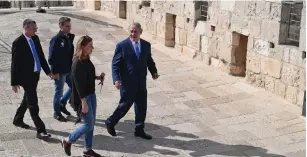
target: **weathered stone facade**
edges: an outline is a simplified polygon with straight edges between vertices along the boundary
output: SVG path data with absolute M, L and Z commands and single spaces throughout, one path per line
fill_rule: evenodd
M 125 18 L 130 22 L 137 21 L 141 23 L 144 30 L 150 34 L 156 39 L 166 46 L 171 46 L 195 59 L 200 60 L 217 67 L 233 75 L 245 76 L 248 82 L 262 88 L 275 93 L 295 104 L 302 105 L 305 87 L 306 65 L 306 41 L 305 0 L 302 5 L 299 36 L 299 42 L 294 46 L 289 45 L 286 41 L 288 36 L 290 11 L 291 5 L 286 5 L 281 1 L 210 1 L 206 2 L 162 1 L 151 1 L 149 5 L 143 1 L 102 1 L 99 3 L 92 1 L 80 2 L 83 8 L 100 10 L 110 12 L 121 18 Z M 98 8 L 95 4 L 101 5 Z

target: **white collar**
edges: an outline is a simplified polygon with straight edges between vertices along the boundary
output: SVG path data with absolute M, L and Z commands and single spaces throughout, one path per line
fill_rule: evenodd
M 27 36 L 23 33 L 23 34 L 26 38 L 28 42 L 30 39 L 33 39 Z
M 130 40 L 134 45 L 136 41 L 133 41 L 130 37 Z M 140 39 L 136 42 L 139 44 L 140 44 Z

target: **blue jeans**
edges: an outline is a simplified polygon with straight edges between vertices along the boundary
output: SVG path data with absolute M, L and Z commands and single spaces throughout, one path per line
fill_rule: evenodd
M 67 74 L 60 74 L 60 76 L 59 80 L 55 79 L 55 93 L 53 103 L 54 110 L 55 114 L 60 114 L 61 110 L 61 105 L 63 105 L 65 106 L 71 95 L 72 81 L 71 74 L 69 73 L 65 73 Z M 69 88 L 63 95 L 63 91 L 65 82 L 66 82 Z
M 88 113 L 84 116 L 82 117 L 83 123 L 83 125 L 79 128 L 77 129 L 68 136 L 68 139 L 70 143 L 75 143 L 84 133 L 84 145 L 86 149 L 91 149 L 92 145 L 93 136 L 95 120 L 96 118 L 96 108 L 97 104 L 96 100 L 96 96 L 95 94 L 91 94 L 91 95 L 86 96 L 86 101 L 88 105 Z

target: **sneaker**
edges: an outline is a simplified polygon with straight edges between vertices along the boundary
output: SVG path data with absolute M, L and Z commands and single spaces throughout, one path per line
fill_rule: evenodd
M 103 157 L 101 155 L 95 152 L 91 149 L 90 149 L 86 151 L 83 151 L 83 157 Z
M 61 112 L 67 115 L 68 116 L 72 115 L 71 114 L 66 108 L 65 106 L 61 106 Z
M 54 114 L 53 118 L 54 116 L 54 120 L 55 119 L 61 122 L 67 122 L 67 119 L 61 114 Z
M 69 156 L 71 155 L 71 143 L 69 143 L 63 139 L 61 142 L 62 147 L 68 157 Z

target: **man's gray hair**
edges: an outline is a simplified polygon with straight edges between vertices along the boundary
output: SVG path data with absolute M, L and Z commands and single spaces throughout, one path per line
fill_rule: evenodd
M 23 22 L 23 28 L 24 28 L 29 25 L 32 24 L 36 24 L 36 22 L 34 20 L 30 19 L 25 19 Z
M 130 25 L 129 29 L 133 28 L 131 27 L 134 26 L 138 28 L 138 29 L 142 30 L 141 25 L 139 22 L 134 22 Z

